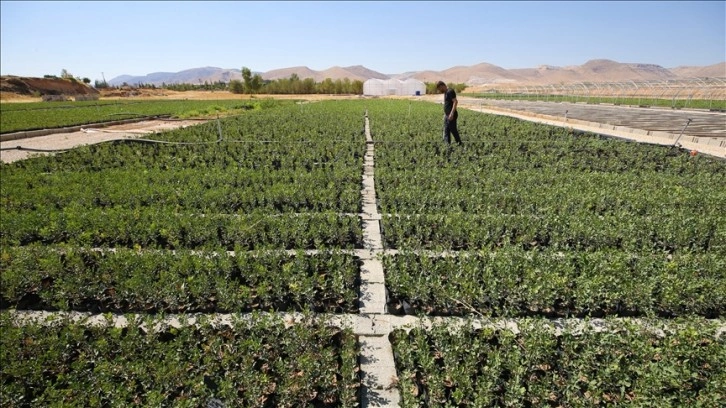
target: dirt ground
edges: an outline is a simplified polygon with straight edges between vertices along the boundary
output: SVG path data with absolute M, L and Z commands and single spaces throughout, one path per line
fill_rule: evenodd
M 5 103 L 15 103 L 38 102 L 42 102 L 42 97 L 37 97 L 26 95 L 16 94 L 18 93 L 6 92 L 0 91 L 0 102 Z
M 30 150 L 21 150 L 16 148 L 20 146 L 25 149 L 47 150 L 68 149 L 80 146 L 100 143 L 120 139 L 152 137 L 153 134 L 206 122 L 198 120 L 167 121 L 163 120 L 152 120 L 98 128 L 83 129 L 78 132 L 59 133 L 43 136 L 4 142 L 0 143 L 1 148 L 14 149 L 0 151 L 0 161 L 8 163 L 40 155 L 48 155 L 57 154 L 57 152 L 41 152 Z

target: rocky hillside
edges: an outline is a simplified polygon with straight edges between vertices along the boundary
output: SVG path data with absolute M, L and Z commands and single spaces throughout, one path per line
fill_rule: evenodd
M 178 72 L 157 72 L 141 76 L 122 75 L 114 78 L 107 83 L 112 86 L 120 86 L 124 84 L 132 85 L 143 84 L 152 84 L 158 86 L 165 84 L 198 84 L 206 82 L 210 83 L 223 82 L 227 83 L 232 80 L 242 80 L 241 70 L 216 68 L 217 67 L 203 67 L 190 69 Z
M 2 76 L 0 79 L 0 91 L 22 95 L 65 95 L 69 96 L 76 95 L 82 95 L 99 94 L 98 90 L 74 79 L 48 78 L 17 77 L 15 76 Z
M 680 77 L 716 78 L 722 78 L 726 77 L 726 62 L 722 62 L 722 63 L 704 67 L 694 66 L 683 66 L 670 69 L 670 71 Z

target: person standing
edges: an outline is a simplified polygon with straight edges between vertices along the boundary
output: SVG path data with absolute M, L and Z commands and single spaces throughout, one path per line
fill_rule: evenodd
M 458 113 L 457 108 L 458 103 L 455 90 L 448 88 L 446 84 L 442 81 L 437 82 L 437 90 L 442 93 L 444 93 L 444 121 L 443 138 L 445 143 L 450 144 L 450 136 L 453 135 L 457 143 L 460 145 L 462 144 L 457 126 Z

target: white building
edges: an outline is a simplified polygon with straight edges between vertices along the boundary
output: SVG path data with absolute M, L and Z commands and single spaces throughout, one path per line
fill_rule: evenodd
M 412 96 L 415 95 L 424 95 L 426 92 L 426 86 L 423 82 L 410 78 L 403 81 L 395 79 L 370 79 L 364 82 L 363 87 L 363 94 L 373 96 L 396 95 Z

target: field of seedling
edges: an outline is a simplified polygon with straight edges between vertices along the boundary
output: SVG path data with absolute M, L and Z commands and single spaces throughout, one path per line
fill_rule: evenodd
M 178 100 L 158 101 L 124 101 L 105 100 L 101 101 L 55 102 L 50 103 L 44 102 L 3 104 L 0 120 L 0 133 L 31 130 L 56 128 L 65 126 L 84 125 L 101 122 L 157 116 L 172 116 L 179 118 L 236 113 L 253 109 L 265 102 L 258 101 L 223 100 L 219 101 Z
M 59 406 L 317 407 L 384 406 L 594 406 L 624 404 L 635 406 L 720 406 L 726 393 L 726 161 L 666 147 L 634 143 L 515 119 L 461 110 L 459 120 L 464 146 L 443 144 L 441 105 L 419 101 L 376 99 L 259 106 L 230 117 L 153 136 L 159 143 L 126 140 L 86 146 L 55 155 L 0 165 L 0 405 L 4 407 Z M 387 342 L 396 376 L 375 379 L 365 347 L 373 336 Z M 371 313 L 367 270 L 372 262 L 382 266 L 386 297 L 382 310 Z M 390 330 L 372 333 L 350 323 L 371 316 L 388 319 Z M 366 211 L 366 184 L 375 181 L 375 214 Z M 30 127 L 62 126 L 55 122 Z

